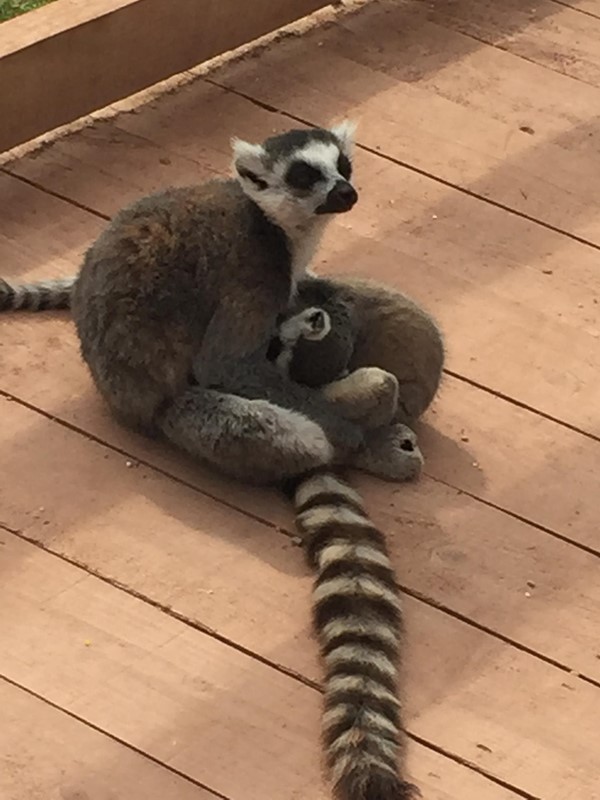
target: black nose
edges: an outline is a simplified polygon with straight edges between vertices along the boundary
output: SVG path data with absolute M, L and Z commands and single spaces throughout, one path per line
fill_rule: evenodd
M 342 213 L 350 210 L 358 200 L 358 195 L 352 184 L 345 180 L 339 179 L 333 186 L 329 192 L 324 202 L 316 208 L 316 214 L 329 214 Z
M 345 180 L 338 180 L 331 189 L 328 194 L 325 201 L 316 210 L 316 214 L 323 214 L 342 213 L 350 210 L 358 200 L 358 195 L 352 184 Z
M 334 186 L 331 192 L 346 208 L 350 208 L 358 201 L 358 195 L 352 184 L 345 180 L 338 180 Z

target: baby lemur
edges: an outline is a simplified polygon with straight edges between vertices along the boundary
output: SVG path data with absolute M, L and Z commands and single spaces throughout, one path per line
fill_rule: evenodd
M 344 401 L 344 415 L 360 417 L 370 412 L 377 399 L 373 394 L 385 385 L 390 393 L 390 379 L 395 378 L 398 388 L 394 419 L 411 426 L 429 406 L 439 387 L 444 361 L 444 347 L 441 333 L 432 317 L 406 296 L 388 287 L 363 279 L 340 279 L 307 277 L 298 283 L 297 293 L 287 312 L 281 316 L 277 335 L 270 343 L 267 356 L 295 381 L 308 386 L 323 387 L 327 399 Z

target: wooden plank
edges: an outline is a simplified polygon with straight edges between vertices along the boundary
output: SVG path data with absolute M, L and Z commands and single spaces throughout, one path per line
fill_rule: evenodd
M 532 9 L 515 0 L 508 0 L 500 5 L 487 0 L 477 3 L 475 7 L 464 0 L 457 0 L 448 6 L 436 8 L 431 18 L 441 24 L 501 48 L 508 52 L 560 73 L 595 86 L 600 86 L 600 48 L 598 41 L 600 30 L 600 19 L 592 15 L 578 13 L 566 4 L 543 0 Z
M 171 0 L 167 5 L 161 0 L 89 0 L 84 4 L 74 0 L 59 0 L 31 16 L 24 15 L 4 24 L 0 46 L 0 93 L 3 113 L 0 123 L 0 151 L 6 150 L 209 59 L 238 47 L 314 11 L 326 4 L 321 0 L 281 0 L 275 4 L 267 0 L 253 0 L 245 15 L 240 13 L 238 0 Z
M 270 797 L 328 797 L 319 775 L 319 695 L 315 690 L 160 613 L 154 608 L 7 534 L 2 534 L 3 554 L 8 572 L 0 590 L 2 594 L 3 648 L 2 671 L 28 688 L 195 779 L 211 783 L 233 799 Z M 418 744 L 409 745 L 411 772 L 431 800 L 450 800 L 458 795 L 468 800 L 513 800 L 518 796 L 470 770 Z M 122 760 L 115 773 L 127 772 L 128 750 L 121 748 Z M 49 725 L 47 736 L 59 741 L 60 728 Z M 135 796 L 153 797 L 159 793 L 139 794 L 145 777 L 141 773 Z M 23 707 L 24 723 L 32 724 L 34 711 Z M 182 781 L 181 800 L 204 795 L 185 793 L 186 782 Z M 103 752 L 94 748 L 95 764 L 104 756 Z M 82 729 L 82 745 L 88 729 L 72 721 Z M 72 800 L 76 794 L 62 794 Z
M 542 417 L 454 379 L 445 378 L 426 425 L 418 433 L 427 458 L 426 469 L 428 474 L 576 541 L 598 551 L 600 543 L 589 512 L 597 513 L 598 461 L 600 457 L 600 444 L 562 427 Z
M 273 626 L 270 644 L 288 668 L 306 670 L 314 680 L 318 675 L 313 652 L 301 651 L 302 642 L 289 642 L 291 616 L 298 631 L 306 628 L 296 591 L 289 592 L 290 575 L 294 583 L 306 577 L 301 555 L 287 536 L 142 466 L 128 468 L 124 459 L 60 426 L 51 424 L 18 404 L 0 401 L 0 411 L 8 432 L 0 457 L 0 473 L 6 476 L 0 491 L 1 522 L 78 563 L 86 564 L 111 579 L 182 614 L 263 655 L 262 628 L 253 623 L 268 618 Z M 600 683 L 596 622 L 600 614 L 599 564 L 595 557 L 556 539 L 545 537 L 527 525 L 428 479 L 396 490 L 372 482 L 363 487 L 376 518 L 388 535 L 401 582 L 414 592 Z M 273 521 L 292 530 L 290 511 L 270 515 Z M 251 574 L 252 585 L 242 591 Z
M 529 216 L 599 244 L 598 201 L 593 174 L 600 164 L 594 141 L 595 119 L 593 111 L 600 99 L 597 89 L 514 57 L 442 26 L 448 4 L 439 5 L 435 24 L 429 21 L 432 12 L 427 4 L 412 2 L 374 3 L 334 26 L 309 32 L 300 41 L 283 41 L 256 62 L 243 62 L 220 71 L 211 77 L 297 116 L 317 122 L 348 112 L 360 118 L 359 139 L 366 145 Z M 480 4 L 463 4 L 465 19 L 475 16 Z M 500 4 L 492 18 L 503 13 L 506 4 Z M 300 57 L 307 47 L 311 49 L 311 59 Z
M 560 0 L 560 4 L 571 7 L 575 10 L 600 18 L 600 4 L 599 0 Z
M 142 797 L 146 800 L 214 800 L 215 795 L 172 772 L 14 686 L 0 680 L 0 701 L 3 723 L 0 727 L 0 795 L 6 800 L 109 800 L 128 797 Z
M 163 614 L 156 609 L 7 534 L 2 537 L 6 571 L 2 584 L 3 671 L 7 677 L 219 792 L 252 800 L 266 796 L 326 796 L 319 780 L 318 730 L 319 698 L 315 690 Z M 566 795 L 575 800 L 597 800 L 597 750 L 594 737 L 600 705 L 598 689 L 429 607 L 408 599 L 406 606 L 408 640 L 406 701 L 409 730 L 529 793 L 554 799 Z M 294 594 L 297 612 L 284 629 L 289 641 L 297 640 L 302 650 L 313 650 L 306 633 L 308 578 L 288 581 L 288 591 Z M 272 638 L 280 635 L 271 618 L 267 627 L 263 618 L 254 622 L 261 628 L 262 652 L 277 662 L 283 651 Z M 453 796 L 445 784 L 445 762 L 436 779 L 426 774 L 423 788 L 429 796 Z M 420 780 L 420 747 L 411 751 L 411 770 Z M 248 563 L 246 574 L 252 582 L 256 580 Z M 234 610 L 218 603 L 224 616 Z

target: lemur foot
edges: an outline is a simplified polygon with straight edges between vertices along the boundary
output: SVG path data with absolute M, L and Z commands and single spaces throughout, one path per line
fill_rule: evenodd
M 364 367 L 356 370 L 348 375 L 325 386 L 322 391 L 325 397 L 336 404 L 345 418 L 359 422 L 367 429 L 375 429 L 390 425 L 398 410 L 398 395 L 399 387 L 396 376 L 377 367 Z
M 420 475 L 424 461 L 423 457 L 417 443 L 417 438 L 414 432 L 405 425 L 397 423 L 379 430 L 371 431 L 367 436 L 366 446 L 354 456 L 351 466 L 390 481 L 401 482 L 413 480 Z

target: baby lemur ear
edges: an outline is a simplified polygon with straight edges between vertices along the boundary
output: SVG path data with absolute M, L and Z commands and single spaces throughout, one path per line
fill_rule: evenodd
M 236 172 L 240 178 L 251 181 L 257 188 L 262 189 L 267 188 L 267 183 L 264 179 L 266 168 L 264 157 L 266 153 L 262 145 L 250 143 L 237 138 L 231 140 L 233 152 L 233 164 Z
M 354 138 L 357 126 L 356 122 L 347 119 L 332 127 L 330 131 L 335 135 L 339 142 L 342 150 L 348 157 L 352 156 L 354 148 Z

